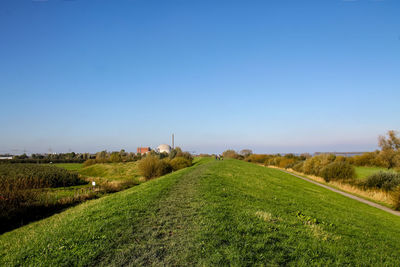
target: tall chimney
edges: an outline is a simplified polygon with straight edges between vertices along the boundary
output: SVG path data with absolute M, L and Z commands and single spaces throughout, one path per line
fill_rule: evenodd
M 174 149 L 174 134 L 172 134 L 172 149 Z

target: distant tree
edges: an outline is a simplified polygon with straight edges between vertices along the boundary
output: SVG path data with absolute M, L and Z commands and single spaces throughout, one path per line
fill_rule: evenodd
M 251 155 L 252 154 L 253 154 L 252 150 L 248 149 L 242 149 L 240 152 L 241 155 L 245 157 L 247 157 Z
M 387 132 L 387 137 L 383 136 L 380 136 L 379 139 L 379 146 L 380 146 L 382 150 L 387 149 L 392 149 L 396 151 L 398 151 L 400 148 L 400 137 L 397 136 L 398 132 L 394 131 L 395 130 L 391 130 Z
M 122 160 L 122 158 L 119 152 L 112 152 L 110 156 L 110 161 L 115 163 L 117 162 L 121 162 Z
M 162 152 L 162 154 L 161 152 L 159 156 L 160 158 L 161 159 L 169 157 L 168 153 L 166 152 Z
M 183 153 L 181 148 L 179 147 L 175 147 L 177 148 L 172 149 L 170 153 L 169 152 L 169 157 L 172 159 L 176 157 L 177 157 Z
M 231 149 L 227 149 L 229 150 L 224 151 L 222 155 L 223 155 L 224 158 L 232 158 L 239 159 L 240 157 L 240 155 L 235 151 Z
M 395 130 L 391 130 L 387 132 L 387 137 L 383 136 L 379 136 L 379 145 L 381 149 L 380 153 L 379 154 L 380 159 L 383 161 L 388 169 L 398 166 L 400 163 L 400 138 L 396 135 L 398 134 Z
M 108 154 L 106 150 L 99 152 L 96 154 L 96 161 L 100 163 L 105 163 L 107 160 Z
M 25 153 L 19 156 L 15 156 L 16 159 L 28 159 L 28 157 Z
M 300 159 L 303 160 L 305 160 L 312 157 L 311 154 L 307 153 L 303 153 L 300 155 Z

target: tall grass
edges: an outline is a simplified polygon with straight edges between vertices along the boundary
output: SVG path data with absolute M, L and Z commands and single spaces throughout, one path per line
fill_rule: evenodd
M 86 182 L 78 177 L 78 173 L 59 168 L 53 166 L 32 164 L 0 164 L 0 233 L 9 230 L 25 223 L 45 216 L 80 201 L 83 196 L 72 198 L 60 204 L 58 199 L 51 195 L 45 193 L 40 189 L 55 187 L 61 187 L 85 184 Z
M 6 191 L 37 188 L 56 187 L 63 187 L 83 184 L 86 182 L 79 178 L 78 173 L 69 171 L 68 170 L 52 166 L 35 164 L 0 164 L 0 192 Z

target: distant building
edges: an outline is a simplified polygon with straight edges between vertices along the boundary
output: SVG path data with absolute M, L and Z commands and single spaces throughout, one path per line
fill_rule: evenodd
M 10 160 L 14 158 L 11 156 L 0 156 L 0 160 Z
M 166 144 L 162 144 L 157 147 L 157 151 L 160 153 L 168 153 L 168 155 L 171 151 L 171 146 L 170 146 Z
M 137 149 L 137 153 L 144 154 L 148 153 L 152 150 L 151 149 L 150 147 L 138 147 Z

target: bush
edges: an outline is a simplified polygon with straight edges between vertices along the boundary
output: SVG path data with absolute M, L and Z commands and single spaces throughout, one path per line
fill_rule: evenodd
M 158 170 L 158 163 L 160 160 L 160 159 L 154 156 L 150 156 L 150 155 L 144 158 L 139 162 L 138 167 L 141 173 L 144 177 L 148 179 L 156 177 L 158 173 L 157 168 Z
M 157 156 L 153 156 L 149 155 L 144 158 L 140 161 L 138 166 L 140 171 L 143 176 L 147 179 L 158 177 L 166 174 L 171 172 L 172 171 L 172 167 L 169 163 L 169 159 L 165 159 L 161 160 Z
M 222 155 L 223 155 L 224 158 L 230 158 L 239 159 L 243 159 L 244 157 L 240 155 L 233 150 L 229 150 L 231 149 L 224 151 Z
M 86 167 L 96 164 L 96 160 L 94 159 L 90 159 L 86 160 L 83 164 L 84 167 Z
M 313 157 L 306 160 L 303 165 L 303 170 L 305 174 L 311 174 L 318 175 L 320 168 L 320 162 L 317 157 Z
M 392 172 L 385 172 L 381 171 L 368 176 L 367 178 L 364 182 L 363 185 L 368 188 L 377 188 L 382 189 L 386 191 L 391 191 L 395 189 L 399 184 L 400 186 L 400 174 Z
M 116 163 L 117 162 L 121 162 L 122 160 L 122 158 L 119 152 L 112 152 L 110 156 L 110 162 Z
M 170 164 L 168 159 L 164 159 L 166 160 L 158 160 L 156 168 L 156 176 L 154 177 L 159 177 L 169 173 L 172 172 L 172 168 Z
M 294 165 L 295 161 L 295 159 L 293 158 L 282 157 L 280 160 L 278 167 L 287 169 L 288 168 L 292 167 Z
M 245 158 L 245 161 L 250 162 L 263 164 L 267 161 L 268 161 L 271 156 L 270 155 L 262 154 L 251 154 Z
M 186 158 L 182 157 L 177 157 L 169 161 L 170 166 L 171 166 L 173 171 L 176 171 L 180 169 L 188 167 L 192 165 L 192 161 Z
M 303 169 L 304 161 L 303 161 L 296 163 L 292 168 L 294 171 L 299 172 L 303 172 Z
M 361 154 L 363 155 L 358 155 L 351 157 L 347 159 L 350 163 L 356 166 L 372 166 L 383 167 L 387 167 L 387 166 L 382 158 L 380 151 L 376 151 L 374 152 L 368 152 Z
M 328 182 L 331 180 L 340 180 L 351 179 L 355 177 L 355 170 L 353 166 L 345 162 L 333 162 L 324 167 L 320 172 L 325 181 Z
M 193 156 L 188 152 L 183 152 L 181 148 L 179 147 L 175 147 L 177 148 L 173 149 L 169 155 L 169 158 L 172 159 L 178 157 L 182 157 L 187 159 L 191 161 L 193 160 Z
M 321 172 L 323 168 L 335 161 L 336 157 L 334 155 L 330 154 L 323 154 L 321 155 L 315 156 L 306 160 L 304 163 L 303 169 L 305 174 L 309 174 L 318 176 L 322 176 Z

